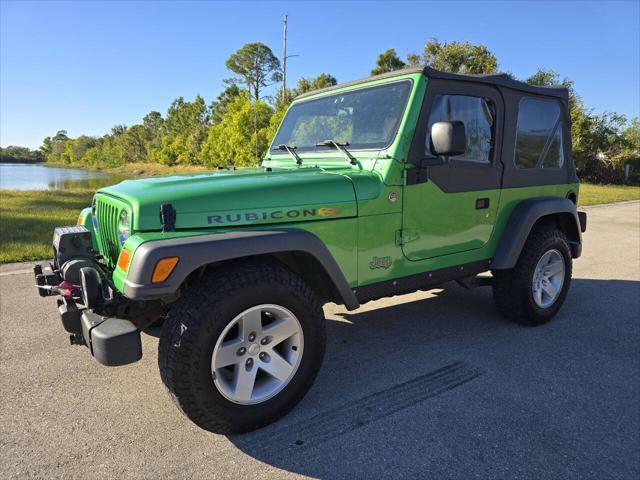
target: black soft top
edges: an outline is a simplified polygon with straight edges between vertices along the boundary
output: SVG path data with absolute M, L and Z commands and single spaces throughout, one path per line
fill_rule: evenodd
M 334 90 L 343 87 L 355 85 L 373 80 L 398 76 L 413 73 L 422 73 L 429 78 L 448 80 L 469 81 L 502 87 L 534 94 L 559 98 L 566 101 L 568 98 L 568 92 L 567 88 L 561 85 L 557 85 L 546 87 L 534 86 L 514 79 L 505 73 L 469 75 L 457 74 L 444 72 L 428 67 L 419 67 L 399 70 L 365 78 L 305 93 L 296 98 L 304 98 L 309 96 Z

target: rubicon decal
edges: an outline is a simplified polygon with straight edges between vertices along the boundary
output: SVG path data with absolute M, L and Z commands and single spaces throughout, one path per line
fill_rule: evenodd
M 291 219 L 292 220 L 313 217 L 336 217 L 341 215 L 340 210 L 332 207 L 325 207 L 321 208 L 309 208 L 265 211 L 259 212 L 249 212 L 207 215 L 207 224 L 230 224 L 259 222 L 266 222 Z

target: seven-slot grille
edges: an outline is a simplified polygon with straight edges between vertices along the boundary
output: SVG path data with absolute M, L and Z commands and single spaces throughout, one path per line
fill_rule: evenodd
M 113 268 L 117 261 L 120 250 L 120 243 L 118 237 L 118 224 L 119 218 L 122 208 L 112 205 L 97 197 L 96 200 L 96 213 L 98 224 L 98 241 L 103 258 L 107 265 Z

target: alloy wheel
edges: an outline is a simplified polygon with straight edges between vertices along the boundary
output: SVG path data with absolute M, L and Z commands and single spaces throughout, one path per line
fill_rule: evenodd
M 246 405 L 264 402 L 279 393 L 288 385 L 298 369 L 303 354 L 304 342 L 303 332 L 299 321 L 295 315 L 283 306 L 272 304 L 265 304 L 252 307 L 239 314 L 227 325 L 218 339 L 212 353 L 211 368 L 214 385 L 223 396 L 232 402 Z

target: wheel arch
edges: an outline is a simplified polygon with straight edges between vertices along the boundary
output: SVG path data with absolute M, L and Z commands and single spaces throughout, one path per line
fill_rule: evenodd
M 533 228 L 540 225 L 561 230 L 567 237 L 573 258 L 578 258 L 581 254 L 582 243 L 581 232 L 581 223 L 579 219 L 576 205 L 570 198 L 544 197 L 522 201 L 515 207 L 510 216 L 502 236 L 498 244 L 492 263 L 492 269 L 500 270 L 513 268 L 517 263 L 525 243 Z
M 324 243 L 315 235 L 307 231 L 295 229 L 284 229 L 265 231 L 247 231 L 204 235 L 149 242 L 141 245 L 134 254 L 123 291 L 128 298 L 145 299 L 156 298 L 175 294 L 185 282 L 192 280 L 204 271 L 250 260 L 272 261 L 279 264 L 302 277 L 321 298 L 343 304 L 350 310 L 358 308 L 359 304 L 344 275 Z M 175 269 L 166 281 L 156 285 L 150 283 L 153 268 L 159 259 L 176 255 L 180 259 Z
M 209 271 L 237 266 L 241 267 L 243 264 L 261 262 L 276 264 L 301 277 L 319 297 L 325 301 L 331 301 L 337 303 L 345 303 L 342 295 L 324 266 L 316 257 L 308 252 L 300 251 L 286 251 L 243 256 L 225 259 L 197 267 L 183 281 L 182 285 L 188 285 Z

